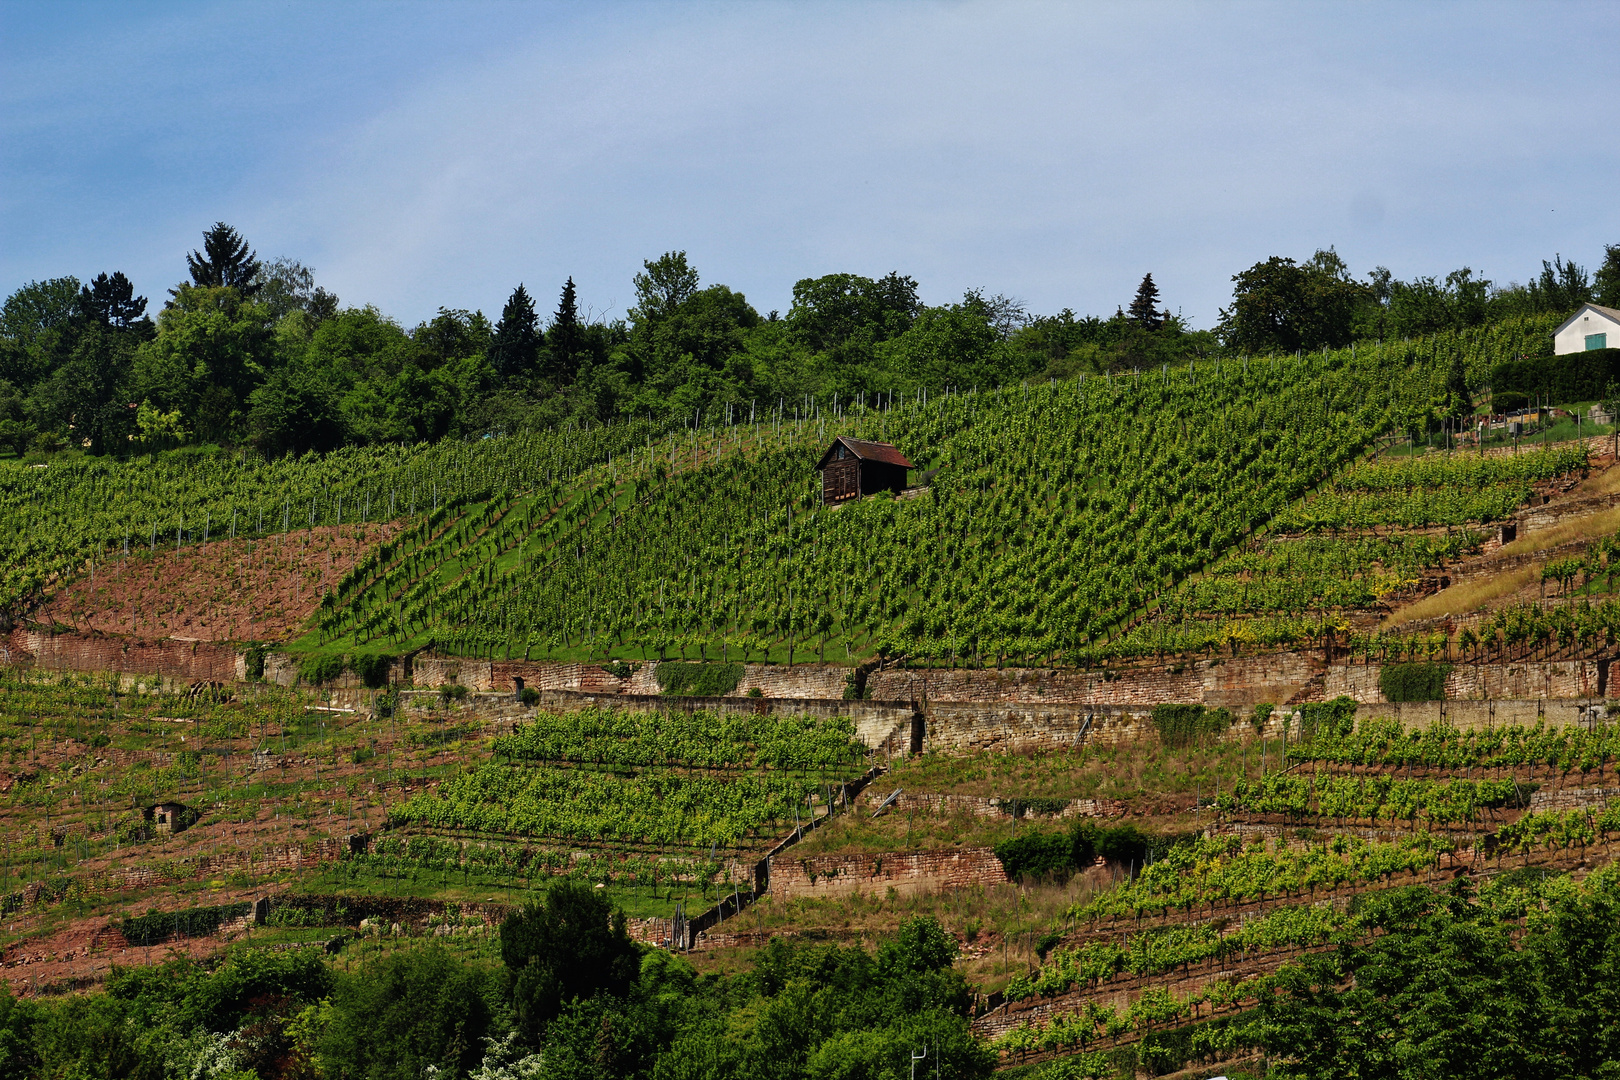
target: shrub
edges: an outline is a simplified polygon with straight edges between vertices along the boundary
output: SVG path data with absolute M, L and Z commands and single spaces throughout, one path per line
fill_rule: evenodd
M 261 646 L 250 646 L 244 652 L 244 665 L 246 678 L 250 681 L 259 681 L 263 678 L 265 663 L 265 649 Z
M 540 699 L 540 694 L 538 690 L 532 687 L 526 687 L 519 693 L 519 699 L 524 705 L 531 706 L 536 705 Z
M 600 666 L 603 671 L 620 679 L 628 679 L 632 673 L 632 668 L 628 663 L 621 661 L 617 661 L 606 664 Z
M 1048 876 L 1065 879 L 1074 871 L 1076 863 L 1073 841 L 1070 833 L 1027 831 L 995 845 L 994 852 L 1010 880 Z
M 734 690 L 744 675 L 744 665 L 733 663 L 660 663 L 653 672 L 663 694 L 671 696 L 721 696 Z
M 299 663 L 299 677 L 302 682 L 314 685 L 332 681 L 341 675 L 345 667 L 344 658 L 340 655 L 316 655 L 307 657 Z
M 453 701 L 458 702 L 464 700 L 469 692 L 466 686 L 454 683 L 449 683 L 441 686 L 439 692 L 440 698 L 443 703 L 447 704 Z
M 364 656 L 357 655 L 350 658 L 350 666 L 365 687 L 374 689 L 386 686 L 390 670 L 394 657 L 387 655 L 380 654 Z
M 172 912 L 151 911 L 144 915 L 124 920 L 119 928 L 130 945 L 145 946 L 160 944 L 174 937 L 183 938 L 205 936 L 214 932 L 222 923 L 245 915 L 252 907 L 251 903 L 241 902 Z
M 1438 663 L 1409 663 L 1384 666 L 1380 673 L 1380 691 L 1389 702 L 1414 702 L 1443 700 L 1445 681 L 1451 669 L 1451 665 Z

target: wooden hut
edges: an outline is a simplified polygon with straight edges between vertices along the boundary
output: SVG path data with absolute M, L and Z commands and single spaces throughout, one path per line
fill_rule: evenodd
M 906 488 L 907 471 L 915 466 L 893 445 L 881 442 L 870 442 L 839 436 L 826 451 L 817 466 L 822 474 L 824 504 L 830 504 L 887 490 L 898 494 Z

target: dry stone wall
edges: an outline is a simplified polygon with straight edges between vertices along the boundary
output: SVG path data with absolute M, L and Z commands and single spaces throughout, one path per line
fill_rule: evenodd
M 164 676 L 183 681 L 213 680 L 227 683 L 245 678 L 245 667 L 241 655 L 231 646 L 205 642 L 170 639 L 151 640 L 90 634 L 54 634 L 32 629 L 16 628 L 3 641 L 5 663 L 27 663 L 50 669 Z
M 901 791 L 889 806 L 896 813 L 919 813 L 944 816 L 962 814 L 983 818 L 1011 817 L 1014 807 L 1012 801 L 993 797 Z M 1123 801 L 1077 798 L 1069 800 L 1063 809 L 1055 813 L 1034 813 L 1020 807 L 1019 816 L 1028 819 L 1069 819 L 1081 817 L 1118 817 L 1127 813 Z M 871 813 L 891 794 L 880 784 L 868 788 L 856 802 L 857 808 Z
M 770 896 L 782 899 L 804 896 L 827 897 L 894 890 L 902 896 L 979 885 L 1001 884 L 1007 881 L 1004 869 L 991 848 L 972 847 L 946 850 L 829 855 L 794 858 L 789 852 L 770 859 L 769 882 Z

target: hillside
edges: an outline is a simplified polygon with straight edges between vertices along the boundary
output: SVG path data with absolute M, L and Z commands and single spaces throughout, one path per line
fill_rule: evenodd
M 157 969 L 193 998 L 241 985 L 303 1004 L 271 1021 L 245 1010 L 220 1033 L 339 1031 L 352 1000 L 307 1013 L 324 978 L 472 980 L 491 1003 L 509 954 L 498 927 L 561 882 L 626 915 L 625 934 L 649 948 L 637 991 L 577 1006 L 593 1053 L 698 1075 L 724 1075 L 827 1000 L 855 1001 L 817 1035 L 793 1035 L 798 1076 L 836 1052 L 890 1073 L 902 1043 L 922 1038 L 956 1074 L 1067 1077 L 1341 1072 L 1363 1052 L 1346 1037 L 1301 1038 L 1315 1015 L 1336 1034 L 1354 1030 L 1361 984 L 1417 1024 L 1517 1001 L 1527 1042 L 1557 1043 L 1537 995 L 1558 984 L 1587 1012 L 1599 990 L 1558 967 L 1560 934 L 1612 941 L 1620 738 L 1604 705 L 1620 610 L 1612 596 L 1620 481 L 1610 436 L 1575 442 L 1572 424 L 1482 446 L 1399 435 L 1441 397 L 1457 356 L 1484 371 L 1518 339 L 1478 337 L 974 391 L 952 387 L 913 402 L 852 403 L 666 434 L 635 424 L 260 463 L 204 453 L 122 463 L 65 458 L 39 470 L 2 465 L 11 534 L 13 629 L 0 679 L 0 891 L 6 983 L 43 1017 L 85 1002 L 166 1001 Z M 837 434 L 893 441 L 919 466 L 905 494 L 822 508 L 813 463 Z M 1418 956 L 1475 941 L 1459 970 L 1517 972 L 1489 992 L 1425 979 Z M 910 1001 L 923 1028 L 874 1019 Z

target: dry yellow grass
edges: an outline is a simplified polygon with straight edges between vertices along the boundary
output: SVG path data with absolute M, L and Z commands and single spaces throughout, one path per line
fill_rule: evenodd
M 1382 623 L 1380 628 L 1385 629 L 1418 620 L 1468 613 L 1485 606 L 1491 601 L 1514 593 L 1538 579 L 1541 568 L 1538 564 L 1492 577 L 1460 584 L 1447 588 L 1391 613 Z
M 1591 476 L 1576 487 L 1572 493 L 1578 496 L 1588 496 L 1614 493 L 1620 490 L 1620 466 L 1611 466 Z
M 1500 549 L 1499 556 L 1521 555 L 1548 549 L 1576 540 L 1588 539 L 1620 530 L 1620 506 L 1580 518 L 1563 521 L 1551 527 L 1526 534 Z

